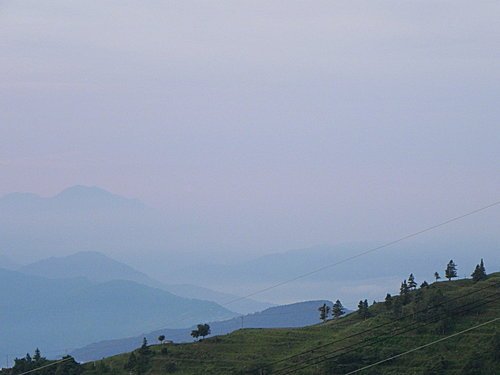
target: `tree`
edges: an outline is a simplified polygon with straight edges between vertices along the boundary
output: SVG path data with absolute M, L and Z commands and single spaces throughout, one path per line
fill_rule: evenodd
M 198 339 L 196 338 L 200 337 L 200 335 L 198 329 L 194 330 L 192 330 L 190 335 L 195 339 Z
M 407 304 L 409 301 L 409 292 L 410 290 L 406 280 L 405 280 L 401 283 L 400 290 L 401 301 L 403 305 Z
M 474 281 L 477 282 L 486 279 L 487 275 L 485 269 L 483 260 L 482 258 L 480 264 L 477 264 L 475 269 L 474 271 L 471 275 Z
M 440 278 L 441 280 L 441 277 L 437 271 L 434 273 L 435 281 L 437 282 Z
M 192 331 L 191 334 L 192 337 L 196 338 L 201 337 L 203 338 L 211 333 L 210 328 L 211 327 L 207 324 L 198 324 L 197 327 L 197 329 Z
M 364 304 L 363 300 L 360 300 L 358 304 L 358 311 L 357 309 L 358 315 L 359 315 L 364 318 Z
M 485 268 L 483 259 L 481 258 L 480 266 L 481 272 L 482 272 L 486 275 L 484 276 L 487 276 Z
M 40 348 L 36 348 L 33 358 L 34 362 L 35 362 L 37 363 L 42 361 L 46 358 L 42 358 L 41 353 L 39 349 Z
M 358 314 L 364 319 L 368 318 L 370 315 L 368 305 L 369 307 L 368 302 L 366 298 L 364 301 L 359 301 L 358 308 Z
M 429 284 L 424 280 L 420 286 L 421 290 L 423 288 L 425 288 L 429 287 Z
M 140 348 L 139 349 L 139 354 L 143 355 L 147 355 L 151 353 L 151 351 L 149 347 L 148 346 L 148 342 L 145 336 L 143 339 L 143 342 Z
M 344 308 L 340 300 L 338 300 L 333 304 L 332 309 L 332 314 L 334 318 L 338 318 L 342 316 L 345 312 Z
M 320 321 L 321 319 L 324 323 L 328 318 L 330 310 L 330 308 L 328 305 L 324 304 L 318 308 L 318 310 L 320 313 Z
M 206 336 L 210 335 L 211 332 L 210 327 L 208 324 L 202 324 L 197 326 L 201 337 L 203 338 Z
M 452 261 L 454 260 L 450 260 L 445 271 L 445 276 L 450 282 L 452 278 L 456 278 L 457 276 L 457 265 Z
M 158 341 L 161 343 L 159 344 L 163 344 L 163 342 L 165 339 L 165 335 L 161 335 L 158 337 Z
M 415 290 L 417 286 L 417 282 L 416 284 L 414 276 L 412 273 L 409 275 L 408 282 L 408 288 L 412 290 Z
M 387 310 L 391 310 L 392 306 L 393 299 L 391 295 L 392 294 L 387 293 L 384 304 Z

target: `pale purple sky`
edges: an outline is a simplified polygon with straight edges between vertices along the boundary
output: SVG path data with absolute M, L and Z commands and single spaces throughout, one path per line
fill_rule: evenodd
M 95 185 L 125 196 L 135 197 L 177 218 L 186 230 L 181 235 L 197 237 L 206 247 L 250 251 L 281 249 L 352 240 L 386 240 L 499 199 L 500 183 L 500 27 L 500 3 L 496 1 L 345 1 L 228 1 L 224 2 L 96 1 L 0 1 L 0 195 L 16 191 L 26 191 L 48 196 L 74 184 Z M 481 228 L 474 227 L 471 233 L 481 234 Z M 487 232 L 496 233 L 493 225 Z

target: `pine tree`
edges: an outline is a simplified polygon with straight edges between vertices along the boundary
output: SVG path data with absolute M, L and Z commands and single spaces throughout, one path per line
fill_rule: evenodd
M 400 294 L 401 296 L 407 294 L 409 292 L 409 288 L 406 279 L 401 283 L 400 290 Z
M 472 276 L 473 280 L 476 282 L 486 279 L 487 275 L 485 269 L 483 260 L 482 258 L 480 264 L 477 264 L 475 269 L 471 276 Z
M 404 280 L 401 284 L 400 291 L 401 301 L 403 305 L 407 304 L 409 301 L 409 288 L 406 280 Z
M 342 316 L 345 313 L 344 308 L 340 300 L 337 300 L 333 305 L 332 310 L 332 314 L 334 318 L 338 318 Z
M 420 286 L 421 290 L 422 288 L 426 288 L 430 285 L 424 280 Z
M 363 311 L 364 313 L 363 318 L 365 318 L 365 319 L 371 316 L 368 306 L 368 302 L 366 298 L 363 302 Z M 375 300 L 374 303 L 372 304 L 375 304 Z
M 434 273 L 435 281 L 437 282 L 440 278 L 441 280 L 441 277 L 437 271 Z
M 38 363 L 39 362 L 42 360 L 41 353 L 39 349 L 40 348 L 36 348 L 33 358 L 34 361 Z
M 414 275 L 411 273 L 408 279 L 408 285 L 409 289 L 413 290 L 416 289 L 417 285 L 417 283 L 415 281 Z
M 364 304 L 362 300 L 360 300 L 358 304 L 358 311 L 357 311 L 360 316 L 364 317 Z
M 385 301 L 384 303 L 387 310 L 391 310 L 392 306 L 393 299 L 391 295 L 392 294 L 387 293 L 386 298 L 385 296 Z
M 369 309 L 368 306 L 368 302 L 366 298 L 364 301 L 360 300 L 358 306 L 358 314 L 364 319 L 368 318 L 370 315 Z
M 450 260 L 445 271 L 445 276 L 450 282 L 452 278 L 456 278 L 457 276 L 457 265 L 452 261 L 454 260 Z
M 138 354 L 145 355 L 150 354 L 151 352 L 150 348 L 148 346 L 148 342 L 145 336 L 143 339 L 143 342 L 141 346 L 138 351 L 140 353 Z
M 320 320 L 324 322 L 328 319 L 329 314 L 330 310 L 330 308 L 328 305 L 324 304 L 318 308 L 318 310 L 320 313 Z
M 481 257 L 480 267 L 482 274 L 483 272 L 486 277 L 487 275 L 485 268 L 483 259 Z

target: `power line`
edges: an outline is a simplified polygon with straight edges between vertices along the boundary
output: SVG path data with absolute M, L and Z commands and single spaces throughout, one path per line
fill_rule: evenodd
M 436 344 L 449 339 L 465 333 L 476 329 L 500 320 L 500 316 L 496 318 L 491 320 L 477 325 L 461 331 L 445 337 L 431 342 L 420 346 L 399 354 L 390 357 L 372 364 L 350 372 L 344 375 L 351 375 L 386 362 L 400 357 L 422 349 Z
M 446 225 L 472 215 L 488 209 L 500 204 L 500 200 L 490 204 L 449 219 L 429 227 L 409 234 L 379 246 L 367 250 L 333 263 L 328 264 L 297 276 L 258 290 L 241 297 L 236 298 L 221 305 L 226 306 L 232 303 L 251 297 L 287 284 L 309 276 L 322 271 L 347 262 L 368 254 L 396 244 L 424 233 L 428 232 Z
M 439 321 L 447 316 L 443 316 L 423 324 L 417 325 L 419 324 L 413 323 L 406 327 L 400 327 L 399 330 L 403 329 L 405 330 L 395 333 L 388 337 L 381 336 L 377 336 L 371 339 L 367 342 L 353 344 L 347 347 L 337 349 L 331 352 L 323 354 L 317 357 L 308 359 L 280 370 L 275 374 L 288 370 L 290 370 L 282 374 L 284 375 L 291 374 L 309 367 L 314 366 L 339 356 L 340 355 L 350 353 L 366 346 L 381 342 L 386 341 L 392 338 L 400 336 L 408 332 L 430 325 Z M 500 299 L 500 297 L 498 297 L 476 305 L 471 308 L 455 312 L 459 314 L 471 311 L 475 309 L 496 301 Z M 459 307 L 462 308 L 468 305 L 475 304 L 475 301 Z M 342 351 L 343 352 L 332 356 L 329 355 Z M 315 361 L 314 363 L 304 364 L 311 361 Z M 343 351 L 346 349 L 351 349 L 347 351 Z M 296 367 L 302 365 L 302 367 Z

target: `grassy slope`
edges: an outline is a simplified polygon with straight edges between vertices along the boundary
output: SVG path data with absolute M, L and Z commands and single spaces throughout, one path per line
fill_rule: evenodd
M 380 303 L 369 308 L 373 316 L 363 321 L 356 313 L 337 320 L 300 329 L 243 329 L 224 336 L 209 338 L 197 343 L 168 345 L 168 354 L 162 354 L 159 346 L 151 346 L 153 354 L 149 356 L 147 374 L 166 374 L 166 364 L 173 362 L 178 366 L 175 374 L 259 374 L 257 368 L 283 358 L 379 325 L 394 320 L 392 313 L 386 311 L 384 304 Z M 489 325 L 360 373 L 370 374 L 461 374 L 465 365 L 474 357 L 479 358 L 484 368 L 482 374 L 500 374 L 500 363 L 492 359 L 493 335 L 500 332 L 500 321 Z M 393 355 L 500 316 L 500 299 L 476 310 L 452 317 L 452 326 L 445 335 L 437 334 L 437 323 L 390 339 L 382 343 L 376 343 L 346 355 L 337 363 L 328 361 L 297 372 L 301 374 L 342 374 Z M 466 294 L 489 284 L 500 283 L 500 272 L 489 276 L 488 280 L 477 283 L 467 280 L 435 283 L 425 290 L 424 294 L 436 289 L 441 290 L 449 299 Z M 392 329 L 410 324 L 414 321 L 409 318 L 363 335 L 334 343 L 314 353 L 303 356 L 301 360 L 351 345 L 359 345 L 362 341 L 381 335 L 389 336 Z M 105 359 L 102 362 L 111 367 L 114 374 L 129 374 L 123 367 L 130 355 L 124 354 Z M 475 300 L 482 301 L 489 296 L 500 297 L 498 285 L 466 298 L 460 299 L 454 303 L 461 305 Z M 269 367 L 266 373 L 271 374 L 295 362 L 289 360 Z M 403 314 L 411 313 L 413 302 L 404 307 Z M 88 363 L 86 374 L 94 373 Z

